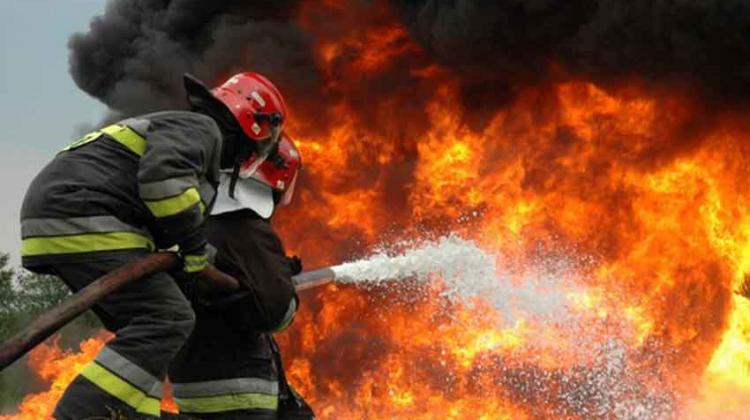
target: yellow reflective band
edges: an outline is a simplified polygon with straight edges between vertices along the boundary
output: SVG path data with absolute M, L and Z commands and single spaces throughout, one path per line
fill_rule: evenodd
M 126 126 L 114 124 L 88 134 L 81 138 L 74 141 L 67 147 L 62 150 L 65 151 L 72 150 L 99 139 L 103 134 L 107 134 L 119 143 L 140 157 L 145 153 L 146 145 L 145 139 L 132 129 Z
M 212 413 L 239 410 L 263 409 L 270 410 L 276 410 L 278 406 L 278 396 L 253 393 L 245 393 L 241 394 L 234 394 L 219 396 L 188 398 L 174 398 L 177 405 L 181 412 L 188 413 Z
M 191 187 L 179 195 L 161 200 L 148 201 L 144 201 L 146 205 L 155 217 L 160 218 L 171 216 L 180 213 L 201 202 L 201 198 L 199 192 L 195 187 Z
M 87 134 L 83 137 L 73 141 L 70 145 L 63 149 L 63 151 L 68 151 L 80 147 L 93 141 L 98 139 L 102 134 L 100 131 L 96 131 Z
M 184 260 L 183 271 L 190 273 L 197 272 L 204 270 L 208 265 L 208 256 L 205 254 L 201 255 L 185 255 Z
M 156 417 L 160 417 L 160 408 L 161 404 L 159 399 L 147 396 L 145 393 L 94 362 L 92 362 L 85 367 L 81 375 L 109 394 L 117 398 L 134 409 L 138 412 Z
M 127 148 L 140 157 L 145 153 L 146 145 L 145 139 L 129 127 L 115 124 L 104 128 L 100 131 L 110 136 Z
M 26 238 L 22 241 L 21 256 L 31 256 L 55 254 L 67 254 L 146 248 L 150 250 L 156 249 L 153 243 L 149 238 L 139 234 L 130 232 L 113 232 L 109 233 L 94 233 L 74 235 Z

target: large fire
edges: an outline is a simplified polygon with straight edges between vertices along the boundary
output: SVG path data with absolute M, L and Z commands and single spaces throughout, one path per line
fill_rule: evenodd
M 325 195 L 314 198 L 304 191 L 297 209 L 285 217 L 284 233 L 301 253 L 321 238 L 309 229 L 295 239 L 296 219 L 322 221 L 327 229 L 372 245 L 379 233 L 402 229 L 408 237 L 425 224 L 430 232 L 450 230 L 479 242 L 522 282 L 528 273 L 552 261 L 572 259 L 575 267 L 565 272 L 586 290 L 566 294 L 571 309 L 576 315 L 575 327 L 523 320 L 508 325 L 488 306 L 445 308 L 435 290 L 408 304 L 393 303 L 394 289 L 367 294 L 347 287 L 320 291 L 284 340 L 291 377 L 312 400 L 323 418 L 713 418 L 746 418 L 750 400 L 747 357 L 750 344 L 750 303 L 732 292 L 741 286 L 750 262 L 749 210 L 743 181 L 747 175 L 745 140 L 750 134 L 740 115 L 722 115 L 707 125 L 697 126 L 701 111 L 684 98 L 644 91 L 636 84 L 608 91 L 587 82 L 569 82 L 522 91 L 511 106 L 495 115 L 483 129 L 475 132 L 462 123 L 454 94 L 447 81 L 426 110 L 432 127 L 415 143 L 414 162 L 404 162 L 393 140 L 357 134 L 357 126 L 342 127 L 322 139 L 306 138 L 303 144 L 310 180 Z M 412 165 L 409 185 L 396 185 L 388 178 L 403 165 Z M 378 156 L 363 170 L 357 156 L 375 143 Z M 360 178 L 367 172 L 370 184 L 355 189 L 341 181 Z M 405 210 L 384 205 L 403 193 Z M 317 214 L 321 200 L 323 212 L 335 209 L 333 218 Z
M 290 250 L 303 257 L 310 268 L 362 255 L 384 241 L 433 237 L 450 232 L 480 244 L 485 251 L 496 256 L 501 276 L 518 288 L 543 275 L 555 279 L 534 293 L 561 293 L 567 317 L 553 320 L 522 311 L 511 317 L 480 298 L 470 302 L 446 301 L 440 280 L 403 291 L 396 287 L 368 289 L 331 285 L 303 296 L 303 309 L 291 330 L 280 336 L 289 378 L 323 419 L 548 418 L 747 418 L 750 407 L 750 301 L 734 293 L 750 273 L 750 145 L 748 112 L 716 112 L 689 95 L 633 79 L 614 86 L 569 79 L 518 88 L 502 108 L 487 115 L 473 115 L 464 108 L 455 75 L 430 60 L 385 10 L 368 18 L 365 26 L 336 0 L 303 7 L 299 24 L 312 34 L 326 82 L 325 101 L 328 118 L 321 122 L 310 98 L 291 98 L 294 126 L 290 128 L 304 155 L 305 177 L 294 206 L 281 212 L 277 224 Z M 44 418 L 62 386 L 93 352 L 89 343 L 65 370 L 39 374 L 53 381 L 53 391 L 27 398 L 17 418 Z M 31 358 L 52 357 L 53 348 L 42 347 Z M 315 24 L 323 8 L 330 26 Z

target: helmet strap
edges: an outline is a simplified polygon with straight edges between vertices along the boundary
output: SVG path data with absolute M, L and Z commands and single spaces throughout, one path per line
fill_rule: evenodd
M 236 199 L 234 194 L 239 175 L 240 170 L 242 161 L 239 159 L 237 159 L 234 164 L 232 174 L 230 180 L 229 191 L 229 198 Z

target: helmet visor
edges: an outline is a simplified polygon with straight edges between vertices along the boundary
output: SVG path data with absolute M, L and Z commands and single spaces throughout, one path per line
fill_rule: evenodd
M 277 149 L 281 138 L 282 128 L 281 120 L 272 120 L 270 126 L 270 136 L 264 140 L 256 141 L 257 157 L 251 165 L 244 167 L 240 170 L 239 176 L 244 179 L 252 177 L 256 172 L 262 163 L 266 161 Z
M 282 206 L 286 206 L 290 204 L 293 198 L 296 187 L 297 179 L 298 181 L 300 171 L 298 170 L 295 174 L 288 188 L 284 192 L 282 196 L 279 204 Z

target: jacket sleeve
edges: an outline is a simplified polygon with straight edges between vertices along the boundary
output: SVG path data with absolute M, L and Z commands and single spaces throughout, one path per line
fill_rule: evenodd
M 153 119 L 149 125 L 146 149 L 141 159 L 138 175 L 139 194 L 145 205 L 153 215 L 162 231 L 163 239 L 167 246 L 178 245 L 184 253 L 200 256 L 193 263 L 204 265 L 202 256 L 205 252 L 206 236 L 204 225 L 204 213 L 207 203 L 203 203 L 199 190 L 200 180 L 210 172 L 219 170 L 217 161 L 221 145 L 221 134 L 215 122 L 210 118 L 199 114 L 185 113 Z M 190 271 L 191 260 L 186 259 L 186 271 Z
M 281 331 L 290 324 L 297 310 L 298 300 L 292 279 L 292 272 L 282 243 L 271 227 L 270 223 L 249 210 L 243 210 L 211 217 L 208 224 L 209 240 L 217 249 L 215 265 L 219 269 L 235 277 L 242 283 L 246 293 L 242 300 L 237 300 L 226 309 L 227 316 L 243 328 L 262 332 Z

